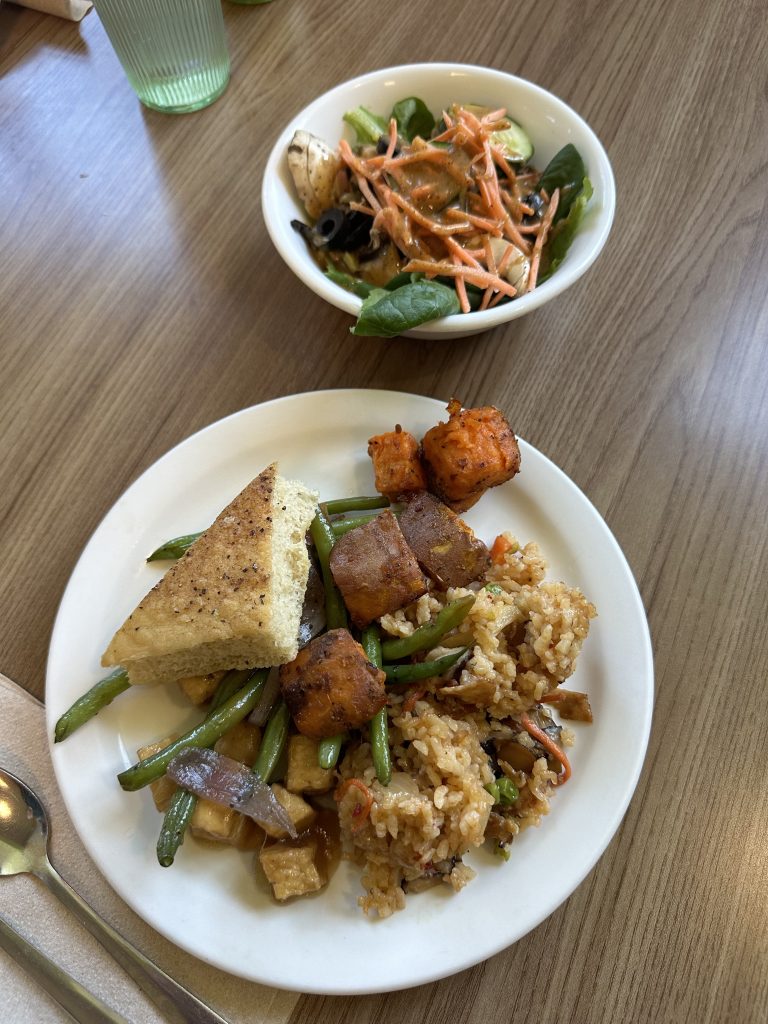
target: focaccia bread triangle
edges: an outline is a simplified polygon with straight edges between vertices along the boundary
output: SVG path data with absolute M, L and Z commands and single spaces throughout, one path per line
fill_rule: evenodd
M 317 495 L 297 482 L 282 479 L 273 463 L 245 488 L 152 589 L 116 633 L 102 658 L 102 666 L 125 666 L 132 684 L 160 683 L 191 675 L 202 675 L 219 670 L 273 666 L 291 661 L 297 654 L 299 626 L 309 567 L 305 536 L 316 510 Z

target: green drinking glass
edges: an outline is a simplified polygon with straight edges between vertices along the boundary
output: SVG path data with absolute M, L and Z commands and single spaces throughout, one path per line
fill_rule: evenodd
M 230 65 L 226 34 L 220 0 L 94 0 L 94 6 L 132 87 L 143 104 L 155 110 L 172 113 L 190 112 L 207 106 L 221 95 L 229 81 Z

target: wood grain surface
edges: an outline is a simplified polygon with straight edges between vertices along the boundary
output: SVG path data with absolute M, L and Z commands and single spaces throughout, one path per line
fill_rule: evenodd
M 766 714 L 768 541 L 768 36 L 764 2 L 549 0 L 520 4 L 424 0 L 418 5 L 279 0 L 251 9 L 225 5 L 233 65 L 232 82 L 221 100 L 195 116 L 167 117 L 139 107 L 94 14 L 77 26 L 6 5 L 0 7 L 0 299 L 0 670 L 42 696 L 47 643 L 60 594 L 88 535 L 127 485 L 168 448 L 198 428 L 244 406 L 292 392 L 339 386 L 390 388 L 503 407 L 520 435 L 551 457 L 589 494 L 622 545 L 641 589 L 653 636 L 657 681 L 654 727 L 645 768 L 625 821 L 597 868 L 558 911 L 514 947 L 458 977 L 405 993 L 355 999 L 304 997 L 293 1014 L 293 1024 L 421 1022 L 758 1022 L 768 1020 L 768 718 Z M 270 247 L 259 209 L 260 174 L 272 142 L 289 116 L 328 86 L 372 68 L 427 59 L 485 63 L 532 79 L 565 99 L 588 120 L 608 149 L 619 189 L 615 228 L 597 265 L 569 292 L 528 317 L 467 341 L 352 339 L 348 318 L 303 288 Z M 524 885 L 544 884 L 558 864 L 533 865 Z

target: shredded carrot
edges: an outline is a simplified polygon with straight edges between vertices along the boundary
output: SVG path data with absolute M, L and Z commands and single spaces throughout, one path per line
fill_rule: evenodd
M 416 703 L 426 694 L 425 689 L 415 688 L 410 690 L 402 705 L 402 710 L 405 712 L 413 712 Z
M 355 827 L 352 831 L 358 831 L 363 827 L 370 814 L 374 801 L 373 795 L 368 787 L 359 778 L 349 778 L 340 784 L 334 792 L 334 798 L 336 802 L 340 802 L 352 786 L 359 790 L 365 798 L 364 803 L 358 803 L 352 813 L 352 817 L 360 819 Z
M 376 216 L 376 211 L 369 207 L 364 204 L 353 201 L 350 201 L 349 206 L 351 210 L 372 216 Z
M 563 768 L 563 772 L 558 776 L 557 785 L 564 785 L 571 776 L 571 767 L 568 758 L 564 752 L 544 731 L 534 724 L 527 714 L 523 713 L 520 717 L 520 722 L 529 734 L 535 739 L 554 757 L 560 762 Z
M 509 551 L 513 549 L 513 544 L 504 534 L 500 534 L 496 538 L 490 552 L 492 564 L 499 565 L 503 564 L 505 556 Z
M 387 149 L 385 153 L 386 160 L 391 160 L 397 145 L 398 134 L 397 127 L 397 122 L 395 118 L 390 118 L 389 129 L 389 141 Z
M 528 278 L 527 291 L 535 289 L 543 246 L 555 215 L 559 200 L 559 189 L 555 188 L 545 214 L 534 246 Z
M 431 263 L 418 259 L 413 259 L 403 268 L 404 272 L 420 272 L 429 277 L 442 276 L 463 276 L 467 282 L 483 288 L 490 286 L 506 295 L 513 296 L 517 293 L 514 286 L 496 276 L 491 275 L 486 271 L 469 266 L 458 266 L 454 264 L 438 261 Z
M 454 279 L 454 284 L 459 302 L 462 312 L 466 313 L 470 311 L 470 306 L 467 294 L 465 280 L 461 277 L 457 275 Z M 453 257 L 454 264 L 459 265 L 461 260 L 456 254 Z

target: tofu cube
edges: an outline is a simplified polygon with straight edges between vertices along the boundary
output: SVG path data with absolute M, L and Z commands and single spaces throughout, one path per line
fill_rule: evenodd
M 182 692 L 193 705 L 200 705 L 208 701 L 212 697 L 225 673 L 222 670 L 204 675 L 199 675 L 180 678 L 177 682 Z
M 280 901 L 317 891 L 323 886 L 324 880 L 317 866 L 317 842 L 309 839 L 306 843 L 299 845 L 284 846 L 278 843 L 271 846 L 266 846 L 259 852 L 259 860 L 266 876 L 272 887 L 275 898 Z
M 236 810 L 203 798 L 197 800 L 190 824 L 190 831 L 197 838 L 230 845 L 239 849 L 256 849 L 263 839 L 263 835 L 253 821 Z
M 157 810 L 163 813 L 166 811 L 178 785 L 164 774 L 161 778 L 149 784 Z M 157 753 L 166 747 L 177 738 L 177 735 L 171 735 L 151 744 L 140 747 L 137 751 L 138 759 L 143 760 Z
M 279 784 L 273 784 L 271 788 L 277 800 L 285 809 L 294 824 L 296 831 L 300 833 L 310 826 L 318 814 L 301 796 L 292 793 Z M 277 839 L 285 838 L 288 834 L 285 829 L 275 825 L 264 825 L 264 831 L 270 836 Z
M 323 769 L 318 762 L 318 741 L 302 735 L 296 735 L 290 738 L 288 748 L 288 765 L 285 782 L 287 789 L 293 793 L 320 793 L 329 791 L 334 783 L 334 769 Z
M 224 733 L 216 743 L 214 748 L 216 752 L 229 757 L 246 765 L 252 767 L 256 760 L 261 738 L 261 731 L 258 727 L 247 721 L 241 721 Z

